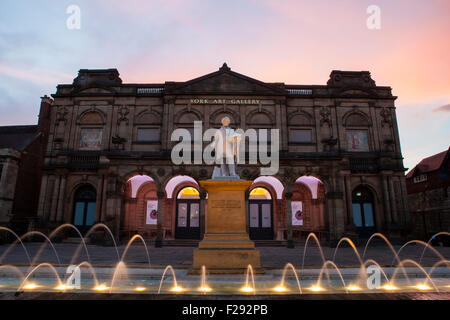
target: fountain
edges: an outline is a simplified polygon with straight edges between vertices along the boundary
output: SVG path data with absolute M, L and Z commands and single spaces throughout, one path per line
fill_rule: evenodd
M 374 293 L 382 294 L 405 293 L 450 293 L 450 261 L 443 251 L 431 246 L 431 241 L 412 240 L 396 248 L 383 234 L 375 233 L 369 238 L 361 253 L 351 239 L 344 237 L 339 240 L 335 248 L 326 255 L 314 232 L 308 235 L 302 252 L 299 251 L 300 265 L 296 267 L 293 263 L 286 263 L 284 268 L 266 268 L 266 274 L 258 274 L 253 264 L 248 264 L 241 273 L 229 274 L 217 274 L 206 265 L 200 265 L 198 274 L 192 274 L 185 268 L 177 268 L 171 265 L 164 266 L 151 264 L 151 255 L 144 239 L 139 234 L 133 235 L 126 245 L 118 247 L 108 227 L 102 224 L 94 225 L 84 238 L 77 228 L 70 224 L 63 224 L 47 235 L 36 231 L 28 232 L 20 236 L 10 229 L 1 226 L 0 231 L 8 233 L 14 238 L 10 244 L 0 246 L 0 292 L 23 295 L 32 292 L 40 292 L 66 294 L 99 294 L 180 295 L 197 296 L 201 297 L 223 295 L 244 296 L 276 295 L 301 296 L 307 294 L 339 294 L 344 295 Z M 110 250 L 112 264 L 106 264 L 93 253 L 94 247 L 87 244 L 86 238 L 97 228 L 103 228 L 113 241 L 113 246 Z M 67 254 L 66 245 L 51 242 L 55 235 L 65 228 L 75 230 L 81 240 L 72 254 Z M 381 238 L 386 245 L 383 261 L 370 255 L 370 244 L 374 238 Z M 341 265 L 339 261 L 343 255 L 355 257 L 353 265 Z M 313 252 L 319 253 L 320 264 L 307 265 Z M 369 270 L 379 272 L 375 287 L 370 282 L 374 276 Z M 74 285 L 75 274 L 67 274 L 69 265 L 75 271 L 79 283 Z M 23 241 L 31 236 L 44 241 L 39 243 Z M 82 248 L 87 259 L 75 264 L 75 261 L 80 258 Z M 426 252 L 432 258 L 433 263 L 424 263 Z M 406 252 L 414 249 L 415 255 L 408 258 Z M 440 232 L 439 237 L 450 236 L 449 232 Z M 133 263 L 138 258 L 140 264 Z M 310 246 L 312 240 L 316 246 Z

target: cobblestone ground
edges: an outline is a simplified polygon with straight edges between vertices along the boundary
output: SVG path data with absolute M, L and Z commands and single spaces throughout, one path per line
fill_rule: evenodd
M 158 248 L 148 245 L 148 249 L 151 265 L 155 267 L 164 267 L 169 264 L 178 268 L 189 268 L 192 263 L 193 247 L 168 247 Z M 292 249 L 281 247 L 260 247 L 261 259 L 262 266 L 266 268 L 282 268 L 288 261 L 297 267 L 301 267 L 304 250 L 303 245 Z M 105 266 L 114 265 L 118 260 L 116 251 L 114 247 L 106 246 L 88 245 L 88 249 L 91 263 L 96 266 Z M 54 245 L 61 264 L 69 264 L 70 262 L 79 263 L 84 260 L 88 260 L 84 248 L 80 248 L 78 257 L 73 256 L 79 246 L 76 244 L 60 243 Z M 0 264 L 28 265 L 27 257 L 23 248 L 19 245 L 14 245 L 10 251 L 5 254 L 8 249 L 9 245 L 0 245 Z M 383 266 L 389 266 L 395 263 L 393 252 L 386 246 L 380 245 L 369 247 L 363 260 L 370 258 L 375 260 Z M 47 262 L 57 264 L 58 260 L 51 246 L 47 245 L 40 256 L 35 257 L 42 243 L 24 243 L 31 259 L 36 259 L 35 263 Z M 135 243 L 131 246 L 124 260 L 130 266 L 142 266 L 148 263 L 144 245 Z M 350 247 L 340 247 L 337 252 L 335 261 L 338 266 L 359 266 L 358 258 Z M 319 267 L 323 264 L 318 246 L 312 245 L 307 248 L 305 258 L 305 266 L 312 267 Z M 423 250 L 422 246 L 412 245 L 403 249 L 400 253 L 400 259 L 411 259 L 419 262 Z M 431 266 L 441 259 L 428 248 L 421 262 L 422 266 Z M 450 247 L 433 247 L 446 259 L 450 260 Z M 325 259 L 333 260 L 335 248 L 323 247 Z M 118 250 L 120 256 L 124 252 L 125 246 L 120 246 Z M 364 247 L 358 247 L 359 254 L 363 255 Z M 398 251 L 401 247 L 397 246 L 394 248 Z

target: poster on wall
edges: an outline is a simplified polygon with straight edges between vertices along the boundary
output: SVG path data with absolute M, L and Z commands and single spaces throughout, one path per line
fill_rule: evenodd
M 366 130 L 347 130 L 346 133 L 346 137 L 348 149 L 350 151 L 369 151 L 368 134 Z
M 303 219 L 302 202 L 300 201 L 293 201 L 291 202 L 292 216 L 292 225 L 297 226 L 302 226 L 303 224 Z
M 146 222 L 147 225 L 156 225 L 157 223 L 157 219 L 158 201 L 156 200 L 148 200 L 147 203 Z
M 83 129 L 81 130 L 80 143 L 80 148 L 85 149 L 91 149 L 89 150 L 96 149 L 101 149 L 102 145 L 102 129 Z

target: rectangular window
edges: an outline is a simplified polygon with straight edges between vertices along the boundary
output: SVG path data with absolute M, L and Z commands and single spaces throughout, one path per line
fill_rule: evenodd
M 199 203 L 192 203 L 190 206 L 190 227 L 199 227 Z
M 361 209 L 361 205 L 358 203 L 353 203 L 352 206 L 353 211 L 353 215 L 354 225 L 357 227 L 362 227 L 362 222 Z
M 262 228 L 271 228 L 272 225 L 271 220 L 271 205 L 269 204 L 262 204 L 262 209 L 261 207 L 262 213 Z
M 74 223 L 75 226 L 83 226 L 84 224 L 84 217 L 85 203 L 83 202 L 76 202 L 75 206 Z
M 289 134 L 289 142 L 294 143 L 308 143 L 312 142 L 312 130 L 310 129 L 290 129 Z
M 258 228 L 259 226 L 259 208 L 258 204 L 256 204 L 252 203 L 251 205 L 250 203 L 250 227 L 253 228 Z
M 137 141 L 142 142 L 159 142 L 160 140 L 160 129 L 158 128 L 143 128 L 137 130 Z
M 91 150 L 98 150 L 102 148 L 102 135 L 103 131 L 102 129 L 84 128 L 86 129 L 81 129 L 80 144 L 80 149 Z
M 427 181 L 427 175 L 425 174 L 420 174 L 422 175 L 415 176 L 413 179 L 413 183 L 418 183 Z
M 178 213 L 177 226 L 178 228 L 183 227 L 183 228 L 187 227 L 187 203 L 179 203 L 178 206 Z
M 347 150 L 350 151 L 369 151 L 368 133 L 367 130 L 347 130 L 346 132 Z

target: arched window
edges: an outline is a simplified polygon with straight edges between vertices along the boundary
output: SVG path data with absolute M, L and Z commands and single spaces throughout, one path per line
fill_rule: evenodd
M 95 222 L 96 212 L 96 190 L 92 186 L 86 185 L 77 189 L 74 196 L 74 206 L 73 223 L 79 230 L 83 232 L 88 230 Z
M 372 192 L 368 188 L 360 186 L 355 189 L 352 194 L 352 201 L 353 221 L 356 228 L 361 237 L 370 236 L 375 230 L 374 198 Z
M 250 191 L 249 198 L 249 235 L 252 240 L 273 240 L 273 210 L 272 197 L 269 191 L 262 187 L 256 187 Z
M 200 239 L 200 196 L 199 192 L 196 188 L 192 187 L 185 187 L 178 192 L 176 203 L 176 215 L 175 238 L 184 239 Z

